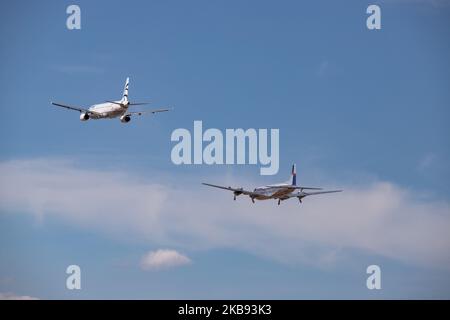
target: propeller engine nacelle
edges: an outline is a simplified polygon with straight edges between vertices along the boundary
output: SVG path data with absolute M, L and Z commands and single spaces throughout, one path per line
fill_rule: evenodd
M 240 191 L 235 191 L 232 193 L 236 196 L 238 196 L 242 194 L 242 192 Z
M 128 115 L 123 115 L 120 117 L 120 121 L 123 123 L 128 123 L 131 119 L 132 118 Z
M 234 197 L 233 197 L 235 201 L 237 199 L 235 198 L 243 193 L 242 191 L 234 191 L 233 194 Z M 244 190 L 242 188 L 239 189 Z
M 83 111 L 80 115 L 80 119 L 81 121 L 85 121 L 89 120 L 90 117 L 88 116 L 90 115 L 84 112 Z

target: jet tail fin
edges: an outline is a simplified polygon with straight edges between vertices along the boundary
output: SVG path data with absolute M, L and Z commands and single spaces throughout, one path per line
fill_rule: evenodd
M 124 102 L 128 101 L 128 93 L 129 81 L 129 77 L 127 77 L 123 93 L 122 102 Z

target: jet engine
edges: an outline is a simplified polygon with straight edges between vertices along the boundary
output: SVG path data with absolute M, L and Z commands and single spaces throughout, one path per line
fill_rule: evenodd
M 128 115 L 123 115 L 120 117 L 120 121 L 123 123 L 128 123 L 131 119 L 132 118 Z
M 85 121 L 89 120 L 90 117 L 88 116 L 90 115 L 84 112 L 83 111 L 80 115 L 80 119 L 81 121 Z

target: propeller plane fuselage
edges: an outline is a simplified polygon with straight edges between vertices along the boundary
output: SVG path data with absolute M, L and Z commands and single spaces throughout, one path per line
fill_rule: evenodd
M 280 205 L 281 201 L 293 198 L 298 198 L 299 202 L 302 203 L 302 199 L 307 196 L 320 194 L 341 192 L 343 190 L 317 191 L 303 191 L 306 190 L 323 190 L 320 188 L 297 186 L 296 181 L 296 170 L 295 163 L 292 167 L 291 177 L 289 181 L 285 183 L 275 184 L 256 188 L 252 191 L 245 190 L 241 187 L 237 188 L 228 187 L 206 183 L 203 183 L 204 185 L 221 189 L 232 191 L 236 201 L 236 197 L 242 195 L 246 195 L 250 197 L 253 203 L 257 200 L 264 200 L 273 199 L 278 200 L 278 205 Z

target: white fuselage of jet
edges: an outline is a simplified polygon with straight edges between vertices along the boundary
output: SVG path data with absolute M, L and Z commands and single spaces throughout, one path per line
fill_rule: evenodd
M 120 117 L 126 113 L 128 108 L 124 106 L 120 105 L 121 101 L 117 101 L 117 104 L 112 103 L 108 102 L 93 105 L 87 109 L 93 112 L 89 114 L 89 118 L 93 119 L 114 118 Z M 86 117 L 85 113 L 81 113 L 80 118 L 80 119 L 84 119 Z
M 133 103 L 129 102 L 128 98 L 129 78 L 127 78 L 125 84 L 122 99 L 117 101 L 107 101 L 103 103 L 93 105 L 88 108 L 81 107 L 60 103 L 52 102 L 53 105 L 71 110 L 78 111 L 80 112 L 80 121 L 86 121 L 90 119 L 107 119 L 120 118 L 121 123 L 126 123 L 130 121 L 132 116 L 140 116 L 144 114 L 153 114 L 161 112 L 169 111 L 169 109 L 157 109 L 141 111 L 131 112 L 127 111 L 129 106 L 145 105 L 149 103 Z

